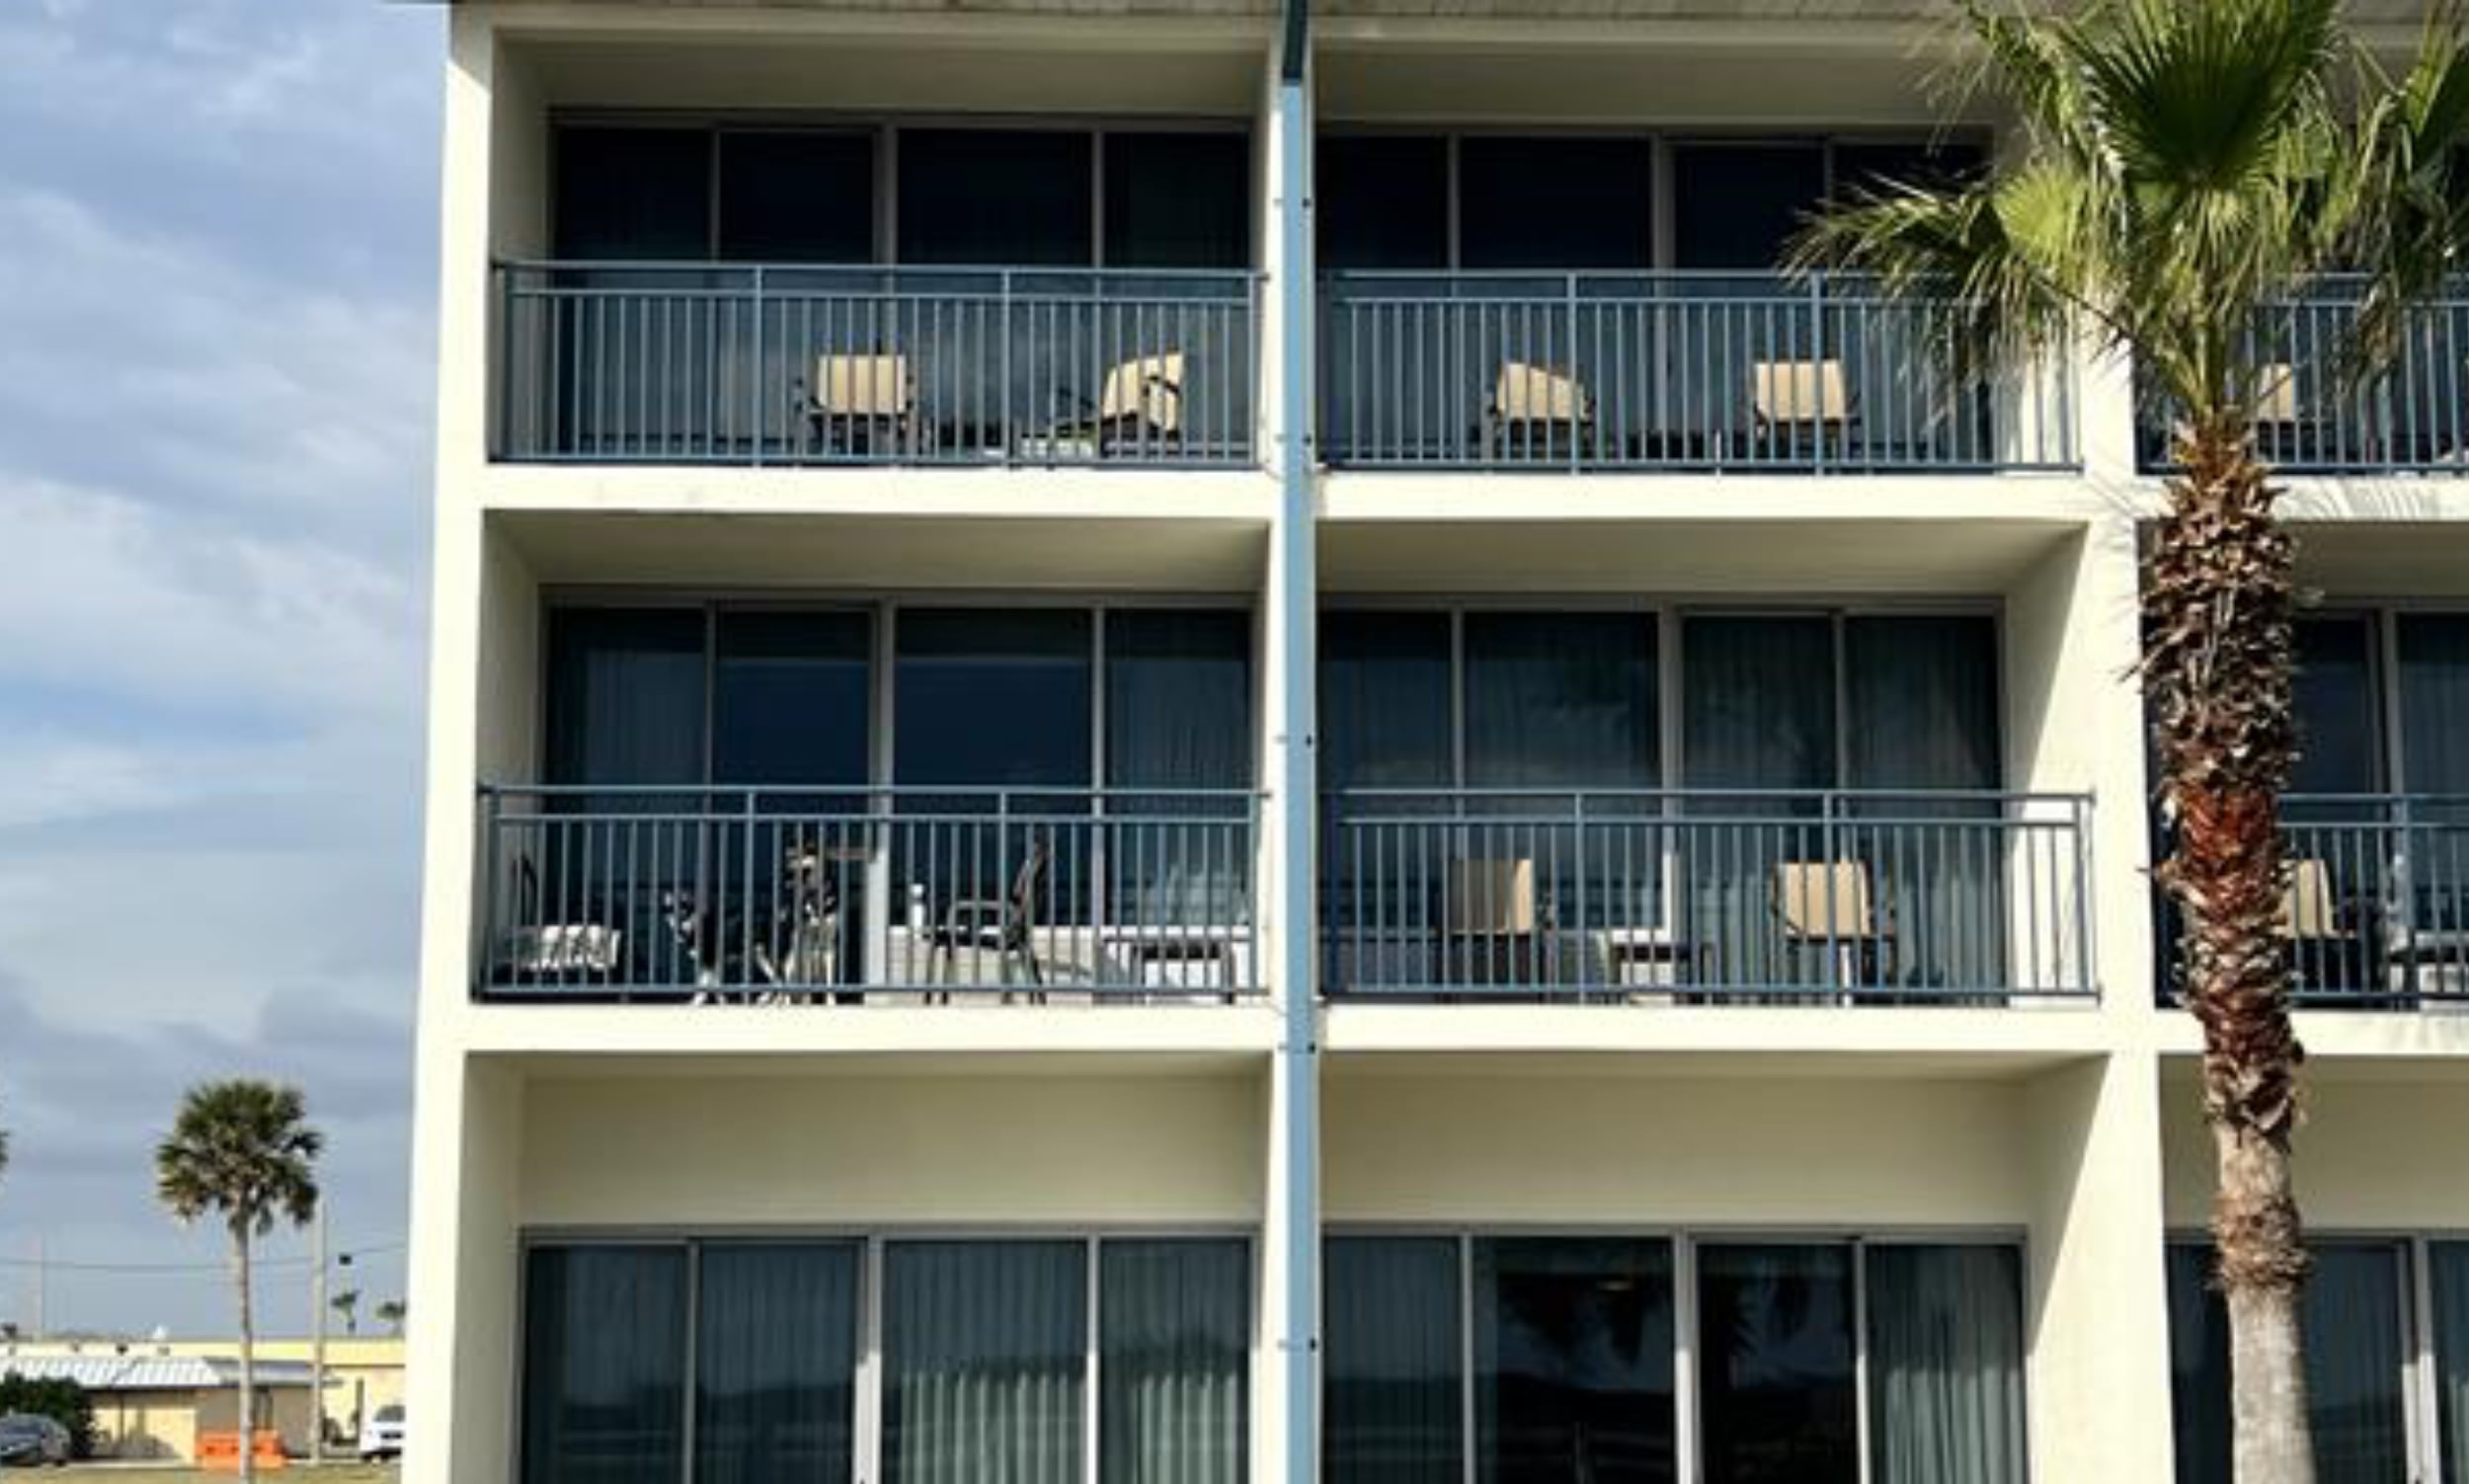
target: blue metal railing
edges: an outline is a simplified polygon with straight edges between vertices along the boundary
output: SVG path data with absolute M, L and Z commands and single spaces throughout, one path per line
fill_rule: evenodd
M 2282 846 L 2289 877 L 2283 903 L 2289 931 L 2294 999 L 2303 1006 L 2334 1009 L 2412 1009 L 2430 1004 L 2469 1004 L 2469 796 L 2377 794 L 2338 795 L 2296 794 L 2283 800 Z M 2178 918 L 2165 898 L 2160 911 L 2165 966 L 2178 950 Z M 2175 996 L 2174 972 L 2161 985 L 2164 1001 Z
M 1170 271 L 522 262 L 497 268 L 501 323 L 494 456 L 507 461 L 730 464 L 1247 464 L 1253 461 L 1259 281 L 1254 273 Z
M 1248 994 L 1261 984 L 1252 909 L 1258 796 L 1240 791 L 482 786 L 479 795 L 479 903 L 474 993 L 483 998 L 852 1002 L 889 989 L 948 997 L 997 993 L 1129 999 Z
M 2363 380 L 2349 374 L 2348 358 L 2363 287 L 2362 280 L 2331 279 L 2303 298 L 2270 306 L 2249 330 L 2245 354 L 2266 372 L 2255 429 L 2258 451 L 2270 466 L 2292 474 L 2469 473 L 2469 283 L 2456 284 L 2442 295 L 2404 313 L 2393 363 Z M 2167 472 L 2175 459 L 2170 437 L 2180 415 L 2166 399 L 2146 395 L 2141 411 L 2137 449 L 2146 472 Z
M 1328 793 L 1322 838 L 1324 979 L 1332 994 L 1366 998 L 1553 997 L 1665 999 L 1682 1002 L 1977 1004 L 2095 996 L 2088 796 L 1982 792 L 1746 792 L 1509 789 L 1377 790 Z
M 1888 297 L 1861 278 L 1698 273 L 1337 273 L 1322 280 L 1319 444 L 1329 464 L 1365 468 L 1656 469 L 1833 474 L 2074 469 L 2079 464 L 2074 367 L 2060 361 L 2011 381 L 1951 372 L 1950 352 L 1962 305 Z

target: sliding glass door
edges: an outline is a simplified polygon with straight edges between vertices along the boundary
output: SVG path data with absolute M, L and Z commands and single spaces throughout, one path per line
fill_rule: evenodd
M 533 1249 L 524 1268 L 522 1484 L 677 1484 L 684 1463 L 688 1253 L 682 1246 L 607 1246 Z
M 853 1243 L 744 1243 L 711 1244 L 700 1251 L 696 1282 L 694 1479 L 700 1484 L 841 1484 L 852 1477 L 860 1252 Z
M 1323 1475 L 1329 1484 L 2025 1484 L 2023 1282 L 2018 1249 L 1991 1243 L 1708 1241 L 1604 1236 L 1358 1235 L 1326 1242 Z M 1684 1454 L 1678 1381 L 1684 1355 L 1695 1358 L 1694 1450 Z M 1695 1270 L 1694 1328 L 1682 1320 L 1678 1272 Z
M 1085 1252 L 1079 1243 L 920 1242 L 893 1244 L 885 1253 L 883 1478 L 898 1484 L 1080 1484 L 1087 1308 Z

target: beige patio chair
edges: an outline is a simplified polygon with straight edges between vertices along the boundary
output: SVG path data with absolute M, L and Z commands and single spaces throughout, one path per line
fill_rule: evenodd
M 1892 930 L 1876 906 L 1866 862 L 1841 860 L 1826 862 L 1789 861 L 1774 867 L 1775 903 L 1780 930 L 1787 942 L 1797 948 L 1833 951 L 1839 957 L 1834 971 L 1840 982 L 1850 985 L 1875 984 L 1881 971 L 1891 979 L 1892 966 L 1882 961 L 1892 945 Z
M 2349 934 L 2340 923 L 2328 862 L 2318 859 L 2301 859 L 2292 864 L 2289 882 L 2283 896 L 2283 916 L 2292 939 L 2302 943 L 2347 938 Z
M 1752 412 L 1761 430 L 1806 429 L 1825 433 L 1840 433 L 1853 420 L 1843 363 L 1838 359 L 1757 361 L 1752 365 Z
M 2259 380 L 2260 391 L 2255 412 L 2255 421 L 2259 428 L 2293 428 L 2301 422 L 2302 415 L 2297 394 L 2296 368 L 2287 363 L 2273 363 L 2263 368 Z
M 1570 449 L 1582 448 L 1592 437 L 1595 408 L 1590 392 L 1572 373 L 1513 359 L 1502 363 L 1484 416 L 1486 454 L 1506 449 L 1513 433 L 1530 449 L 1553 450 L 1555 438 L 1565 438 Z
M 1142 448 L 1178 445 L 1183 435 L 1183 397 L 1186 359 L 1182 351 L 1172 350 L 1140 356 L 1111 367 L 1103 380 L 1095 414 L 1100 446 L 1124 440 Z
M 895 451 L 913 447 L 916 422 L 916 385 L 908 357 L 897 353 L 826 353 L 817 357 L 804 411 L 828 444 L 848 451 Z M 877 444 L 878 434 L 889 434 L 885 443 Z
M 1467 859 L 1452 863 L 1443 905 L 1444 945 L 1443 976 L 1469 984 L 1533 986 L 1546 982 L 1544 943 L 1550 925 L 1537 892 L 1535 861 L 1530 858 Z

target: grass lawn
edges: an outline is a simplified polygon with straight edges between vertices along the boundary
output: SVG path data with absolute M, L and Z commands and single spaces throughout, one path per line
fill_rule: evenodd
M 208 1481 L 235 1481 L 235 1473 L 209 1473 L 186 1467 L 93 1462 L 62 1469 L 9 1470 L 6 1476 L 19 1484 L 204 1484 Z M 290 1480 L 300 1484 L 395 1484 L 397 1467 L 391 1464 L 331 1463 L 317 1469 L 296 1461 L 279 1472 L 260 1474 L 263 1480 Z

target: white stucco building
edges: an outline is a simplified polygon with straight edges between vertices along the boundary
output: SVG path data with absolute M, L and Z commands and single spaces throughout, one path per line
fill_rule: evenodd
M 2158 493 L 2126 369 L 2088 362 L 1983 383 L 1934 365 L 1934 313 L 1772 272 L 1796 214 L 1857 181 L 1974 167 L 2002 144 L 1994 116 L 1935 126 L 1932 31 L 1897 3 L 1260 1 L 472 3 L 453 7 L 447 75 L 433 691 L 409 1394 L 415 1484 L 654 1480 L 912 1484 L 2147 1481 L 2220 1479 L 2220 1370 L 2195 1258 L 2211 1171 L 2191 1085 L 2194 1028 L 2163 1001 L 2135 657 L 2136 541 Z M 2307 801 L 2291 809 L 2312 1095 L 2301 1194 L 2325 1248 L 2317 1386 L 2327 1480 L 2469 1481 L 2469 304 L 2427 315 L 2406 377 L 2352 404 L 2326 396 L 2306 347 L 2339 306 L 2291 310 L 2294 392 L 2270 430 L 2323 609 L 2306 627 Z M 2416 5 L 2376 0 L 2392 39 L 2414 36 Z

